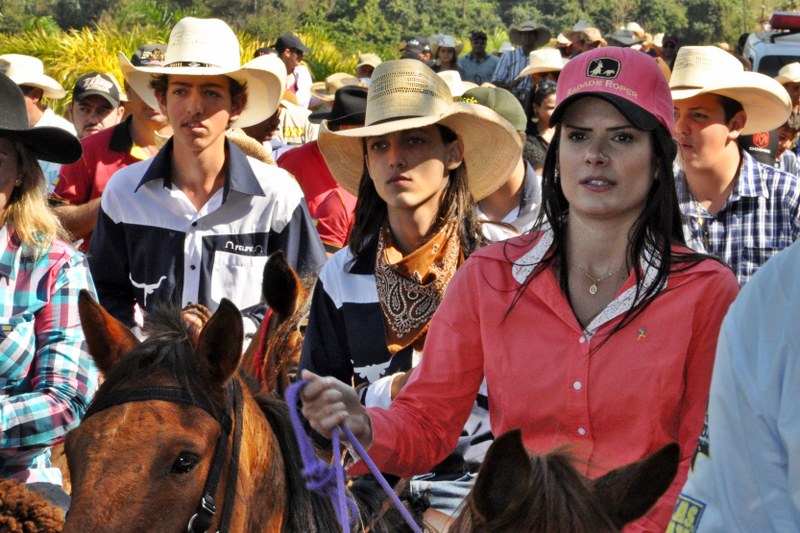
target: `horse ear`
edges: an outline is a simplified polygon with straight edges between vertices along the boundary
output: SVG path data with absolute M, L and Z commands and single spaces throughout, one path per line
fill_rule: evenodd
M 215 387 L 222 387 L 236 371 L 240 363 L 242 353 L 243 327 L 241 313 L 231 301 L 223 298 L 216 311 L 208 321 L 201 331 L 197 344 L 196 356 L 207 365 L 207 377 L 208 383 Z
M 593 482 L 594 492 L 618 528 L 622 529 L 624 525 L 642 516 L 651 508 L 670 486 L 676 475 L 680 458 L 680 449 L 677 443 L 670 443 L 648 457 L 637 462 L 613 470 Z
M 263 296 L 270 307 L 277 315 L 279 323 L 284 321 L 294 313 L 302 296 L 303 286 L 295 271 L 286 260 L 283 251 L 279 250 L 270 255 L 263 272 L 262 287 Z
M 481 467 L 472 492 L 474 508 L 484 520 L 489 521 L 500 515 L 511 505 L 523 501 L 531 489 L 532 477 L 530 465 L 530 458 L 522 442 L 522 438 L 520 429 L 515 429 L 507 432 L 495 440 L 487 452 Z
M 88 350 L 101 373 L 106 376 L 118 365 L 139 342 L 133 333 L 123 324 L 109 314 L 91 295 L 87 290 L 83 289 L 79 292 L 78 309 L 82 327 L 88 346 Z

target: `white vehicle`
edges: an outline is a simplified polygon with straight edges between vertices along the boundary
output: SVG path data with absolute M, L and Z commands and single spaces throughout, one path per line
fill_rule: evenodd
M 774 78 L 783 66 L 790 63 L 800 61 L 800 12 L 774 12 L 769 20 L 772 31 L 752 33 L 748 36 L 743 49 L 743 54 L 752 64 L 753 71 L 759 72 Z

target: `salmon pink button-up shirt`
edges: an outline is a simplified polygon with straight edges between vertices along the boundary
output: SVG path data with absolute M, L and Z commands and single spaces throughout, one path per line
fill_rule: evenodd
M 578 460 L 576 466 L 591 478 L 651 454 L 663 445 L 677 440 L 683 456 L 676 480 L 654 509 L 625 531 L 664 531 L 685 477 L 703 423 L 720 323 L 739 289 L 731 269 L 713 260 L 705 260 L 680 272 L 675 268 L 653 302 L 625 328 L 606 338 L 635 299 L 636 283 L 633 271 L 614 300 L 584 329 L 578 322 L 551 268 L 534 278 L 506 317 L 521 284 L 530 274 L 553 242 L 551 232 L 534 237 L 526 236 L 499 243 L 473 254 L 454 277 L 432 322 L 422 363 L 390 410 L 370 409 L 375 440 L 368 453 L 384 471 L 404 475 L 427 471 L 453 448 L 484 376 L 487 380 L 492 430 L 495 435 L 520 427 L 527 449 L 540 454 L 566 444 Z M 653 282 L 654 268 L 647 268 L 648 258 L 642 258 L 643 286 Z

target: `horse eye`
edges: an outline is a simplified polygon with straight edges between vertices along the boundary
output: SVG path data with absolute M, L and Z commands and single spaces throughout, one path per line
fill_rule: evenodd
M 198 456 L 187 452 L 182 452 L 171 466 L 171 473 L 176 474 L 185 474 L 191 471 L 198 464 L 199 460 Z

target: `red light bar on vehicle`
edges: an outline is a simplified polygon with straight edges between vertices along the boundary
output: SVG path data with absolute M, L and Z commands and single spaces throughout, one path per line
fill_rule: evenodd
M 773 30 L 778 30 L 782 29 L 791 30 L 800 30 L 800 13 L 794 12 L 781 11 L 779 12 L 773 12 L 770 17 L 769 22 Z

